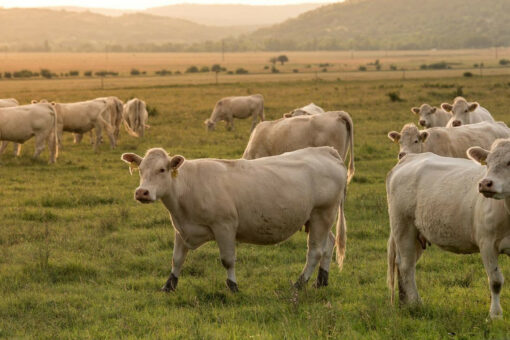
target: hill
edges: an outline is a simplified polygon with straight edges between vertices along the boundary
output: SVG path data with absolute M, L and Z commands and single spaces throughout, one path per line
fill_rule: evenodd
M 256 49 L 271 50 L 306 50 L 321 49 L 325 50 L 348 49 L 395 49 L 468 48 L 489 47 L 497 45 L 510 46 L 510 22 L 507 17 L 510 12 L 510 1 L 505 0 L 353 0 L 324 6 L 274 26 L 258 30 L 244 39 L 256 44 Z
M 235 27 L 213 27 L 196 24 L 186 20 L 136 13 L 113 17 L 87 12 L 58 11 L 43 9 L 0 9 L 0 30 L 1 34 L 0 49 L 17 50 L 36 50 L 71 51 L 104 50 L 105 46 L 110 46 L 112 50 L 121 50 L 129 46 L 136 50 L 137 46 L 156 44 L 178 44 L 189 45 L 195 43 L 221 39 L 239 33 L 246 33 L 249 28 Z

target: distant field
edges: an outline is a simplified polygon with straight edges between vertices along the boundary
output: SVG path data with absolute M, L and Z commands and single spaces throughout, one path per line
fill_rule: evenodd
M 61 101 L 76 101 L 114 94 L 124 100 L 135 95 L 157 109 L 158 114 L 149 118 L 150 129 L 145 140 L 132 139 L 123 131 L 116 151 L 102 145 L 100 154 L 93 154 L 87 135 L 81 145 L 73 145 L 68 133 L 56 165 L 46 165 L 47 152 L 41 161 L 30 160 L 34 141 L 26 142 L 21 159 L 14 159 L 10 148 L 1 158 L 0 178 L 0 338 L 91 338 L 266 339 L 383 339 L 450 338 L 455 339 L 506 338 L 510 329 L 510 284 L 503 285 L 501 303 L 506 312 L 503 321 L 487 321 L 490 299 L 488 284 L 479 255 L 453 255 L 432 247 L 427 249 L 417 266 L 417 283 L 424 305 L 415 309 L 391 307 L 386 286 L 386 243 L 389 230 L 384 182 L 386 174 L 396 162 L 397 147 L 386 138 L 386 133 L 416 119 L 409 108 L 425 102 L 436 105 L 451 101 L 459 92 L 489 109 L 497 119 L 510 123 L 510 80 L 507 75 L 464 78 L 461 70 L 446 71 L 416 71 L 416 78 L 426 74 L 428 79 L 414 79 L 414 73 L 390 72 L 348 72 L 330 76 L 330 72 L 321 74 L 318 81 L 313 74 L 220 76 L 221 84 L 213 85 L 213 75 L 107 78 L 101 90 L 99 79 L 33 80 L 0 80 L 0 97 L 14 97 L 25 103 L 34 98 L 44 97 Z M 237 274 L 240 294 L 230 294 L 224 285 L 225 272 L 220 263 L 217 246 L 211 243 L 189 253 L 175 294 L 163 294 L 157 291 L 165 282 L 171 267 L 173 232 L 168 215 L 161 203 L 143 206 L 134 202 L 132 193 L 138 184 L 138 175 L 130 176 L 126 165 L 119 160 L 122 152 L 144 153 L 150 147 L 162 146 L 171 154 L 181 154 L 190 159 L 204 157 L 239 158 L 248 140 L 250 121 L 236 122 L 236 130 L 228 133 L 220 123 L 216 132 L 206 133 L 203 123 L 220 97 L 261 92 L 265 98 L 267 119 L 276 119 L 293 108 L 314 102 L 328 110 L 345 110 L 351 114 L 355 125 L 356 176 L 349 187 L 346 211 L 348 229 L 347 254 L 342 273 L 332 264 L 329 287 L 318 291 L 310 287 L 298 293 L 290 287 L 304 265 L 306 248 L 305 233 L 301 232 L 279 245 L 265 247 L 239 244 L 237 255 Z M 150 55 L 146 58 L 131 59 L 126 55 L 109 55 L 109 68 L 128 71 L 136 59 L 140 69 L 176 68 L 191 64 L 222 62 L 212 55 L 164 61 L 165 55 Z M 68 64 L 24 54 L 14 63 L 9 55 L 2 55 L 1 67 L 47 67 L 55 69 L 89 68 L 101 55 L 62 55 L 62 60 L 74 60 Z M 349 60 L 349 53 L 313 54 L 289 54 L 291 61 L 297 59 L 300 64 Z M 470 56 L 452 53 L 450 57 L 468 64 L 485 56 L 489 64 L 491 51 L 479 51 L 480 55 Z M 410 52 L 387 57 L 418 64 L 430 58 Z M 226 55 L 226 65 L 251 64 L 239 56 Z M 501 255 L 500 264 L 503 274 L 510 278 L 510 261 Z M 260 54 L 249 60 L 262 66 L 270 54 Z M 387 95 L 396 92 L 403 101 L 392 102 Z M 366 60 L 384 60 L 383 55 L 365 55 Z M 390 76 L 396 79 L 370 79 L 365 75 Z M 348 75 L 359 76 L 359 80 L 349 80 Z

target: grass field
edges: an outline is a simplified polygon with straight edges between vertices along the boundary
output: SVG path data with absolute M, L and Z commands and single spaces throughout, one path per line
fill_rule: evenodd
M 396 162 L 397 147 L 386 138 L 387 132 L 415 119 L 409 108 L 425 101 L 436 105 L 453 99 L 460 87 L 467 99 L 477 100 L 499 120 L 510 122 L 510 81 L 507 76 L 438 78 L 429 79 L 357 80 L 306 80 L 279 78 L 277 82 L 246 78 L 218 85 L 160 84 L 158 78 L 120 79 L 101 90 L 94 80 L 36 80 L 0 82 L 0 97 L 14 97 L 25 103 L 35 98 L 75 101 L 114 94 L 122 99 L 137 95 L 160 113 L 149 118 L 150 129 L 145 140 L 134 139 L 123 133 L 117 149 L 112 151 L 104 144 L 99 154 L 94 154 L 86 136 L 81 145 L 72 145 L 71 135 L 66 135 L 57 165 L 46 165 L 47 153 L 38 161 L 30 160 L 34 142 L 26 143 L 22 157 L 15 160 L 10 151 L 1 158 L 0 173 L 0 338 L 94 338 L 268 339 L 365 338 L 381 339 L 442 338 L 504 338 L 510 335 L 510 289 L 503 285 L 501 305 L 508 312 L 503 320 L 487 321 L 491 294 L 479 255 L 458 256 L 429 247 L 417 266 L 417 282 L 424 304 L 420 309 L 392 308 L 386 286 L 386 243 L 389 230 L 384 182 L 386 174 Z M 220 262 L 216 245 L 212 242 L 188 254 L 176 293 L 164 294 L 159 292 L 170 271 L 174 232 L 162 203 L 141 206 L 133 200 L 133 192 L 138 184 L 138 175 L 130 176 L 126 165 L 119 160 L 122 152 L 144 153 L 150 147 L 162 146 L 171 154 L 181 154 L 188 158 L 212 157 L 239 158 L 248 140 L 250 121 L 236 122 L 236 132 L 227 132 L 221 124 L 214 133 L 206 133 L 203 122 L 220 96 L 262 93 L 265 98 L 267 119 L 275 119 L 291 109 L 313 101 L 328 110 L 345 110 L 351 114 L 355 125 L 356 175 L 349 187 L 346 214 L 348 229 L 347 254 L 342 273 L 333 265 L 328 288 L 318 290 L 310 287 L 297 293 L 290 287 L 304 265 L 306 248 L 305 233 L 300 232 L 280 245 L 266 247 L 238 244 L 236 269 L 240 293 L 233 296 L 224 286 L 225 272 Z M 510 262 L 501 255 L 500 262 L 503 274 L 510 275 Z M 388 92 L 398 92 L 403 101 L 390 102 Z

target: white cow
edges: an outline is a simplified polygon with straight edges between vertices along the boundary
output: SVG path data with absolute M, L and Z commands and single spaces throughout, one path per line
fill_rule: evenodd
M 276 155 L 291 151 L 308 147 L 329 146 L 335 147 L 345 162 L 350 149 L 350 156 L 348 177 L 349 182 L 354 174 L 354 129 L 352 120 L 348 113 L 341 111 L 332 111 L 317 115 L 306 115 L 289 118 L 284 118 L 274 121 L 267 121 L 260 123 L 252 133 L 243 155 L 244 159 L 252 159 Z
M 9 99 L 0 99 L 0 108 L 7 107 L 11 107 L 20 105 L 19 104 L 19 103 L 16 99 L 12 98 L 7 98 Z
M 456 128 L 450 127 L 435 127 L 427 129 L 421 131 L 412 123 L 405 125 L 400 133 L 393 131 L 388 133 L 389 139 L 398 144 L 400 149 L 398 156 L 399 159 L 410 153 L 414 153 L 431 152 L 443 156 L 459 158 L 467 158 L 466 150 L 473 146 L 481 146 L 488 149 L 497 138 L 510 138 L 510 129 L 502 122 L 482 122 L 480 123 L 465 125 Z
M 210 131 L 214 130 L 216 123 L 223 120 L 226 121 L 228 130 L 232 130 L 234 127 L 234 118 L 246 119 L 247 118 L 252 117 L 252 125 L 251 130 L 252 132 L 259 120 L 264 122 L 264 97 L 260 94 L 257 94 L 248 96 L 228 97 L 222 99 L 217 102 L 210 118 L 206 119 L 204 123 Z
M 476 102 L 468 103 L 465 98 L 461 97 L 457 97 L 454 101 L 453 105 L 446 103 L 441 104 L 442 109 L 453 114 L 452 118 L 451 118 L 447 124 L 447 127 L 457 127 L 463 125 L 476 123 L 484 121 L 494 122 L 494 119 L 487 109 L 483 108 Z
M 411 110 L 413 113 L 419 116 L 419 124 L 423 127 L 427 128 L 436 127 L 445 127 L 449 121 L 452 118 L 452 114 L 449 112 L 447 112 L 440 108 L 433 107 L 428 104 L 423 104 L 419 107 L 413 107 Z
M 151 203 L 161 199 L 170 214 L 175 230 L 175 237 L 171 275 L 161 290 L 170 291 L 176 288 L 179 275 L 188 250 L 197 248 L 209 241 L 215 240 L 219 246 L 221 261 L 228 273 L 227 286 L 234 292 L 238 290 L 234 267 L 236 242 L 264 245 L 275 244 L 286 240 L 304 225 L 308 226 L 308 248 L 306 265 L 296 284 L 298 288 L 304 286 L 319 263 L 319 274 L 316 283 L 318 287 L 327 285 L 329 268 L 335 243 L 337 247 L 337 262 L 341 268 L 345 252 L 346 227 L 343 212 L 346 188 L 346 169 L 338 153 L 331 147 L 301 149 L 281 155 L 254 160 L 228 160 L 208 159 L 186 160 L 181 156 L 169 157 L 164 149 L 149 149 L 144 158 L 131 153 L 121 155 L 124 161 L 140 168 L 140 185 L 135 192 L 135 199 L 143 203 Z M 331 230 L 338 211 L 336 240 Z
M 0 99 L 0 108 L 17 106 L 20 104 L 19 103 L 16 99 L 12 98 L 7 98 L 9 99 Z M 19 155 L 21 151 L 21 146 L 20 144 L 14 143 L 14 152 L 16 156 L 20 156 Z M 7 141 L 2 141 L 0 147 L 0 154 L 2 154 L 6 148 L 9 142 Z
M 510 254 L 510 139 L 495 141 L 490 152 L 478 147 L 469 148 L 468 154 L 474 160 L 488 166 L 482 166 L 469 160 L 443 157 L 429 153 L 408 155 L 391 170 L 387 178 L 387 193 L 391 231 L 388 243 L 388 283 L 394 300 L 395 271 L 397 270 L 400 302 L 409 304 L 420 303 L 420 298 L 416 287 L 415 274 L 416 263 L 428 243 L 436 245 L 445 250 L 460 254 L 480 253 L 489 281 L 491 292 L 490 317 L 495 318 L 503 316 L 499 300 L 504 279 L 498 264 L 498 254 Z
M 101 101 L 106 100 L 108 107 L 109 111 L 104 111 L 103 116 L 104 120 L 110 119 L 110 125 L 114 128 L 114 133 L 113 133 L 116 142 L 119 136 L 120 130 L 120 125 L 122 124 L 123 106 L 123 102 L 118 98 L 114 96 L 107 97 L 101 97 L 95 99 Z M 75 142 L 80 143 L 83 137 L 83 134 L 75 134 Z M 94 138 L 92 129 L 90 132 L 91 138 L 92 144 L 94 139 Z
M 28 105 L 0 108 L 0 140 L 13 142 L 21 144 L 35 136 L 35 147 L 34 158 L 38 157 L 45 147 L 46 142 L 50 151 L 50 163 L 54 163 L 58 155 L 57 130 L 57 115 L 51 104 L 32 104 Z
M 322 108 L 312 103 L 309 104 L 300 108 L 295 109 L 292 111 L 283 115 L 283 117 L 287 118 L 299 116 L 304 115 L 309 115 L 320 114 L 325 112 Z
M 145 129 L 151 127 L 146 124 L 148 119 L 148 113 L 146 107 L 146 103 L 138 98 L 134 98 L 124 103 L 123 114 L 123 118 L 124 126 L 126 130 L 131 136 L 136 137 L 144 137 Z

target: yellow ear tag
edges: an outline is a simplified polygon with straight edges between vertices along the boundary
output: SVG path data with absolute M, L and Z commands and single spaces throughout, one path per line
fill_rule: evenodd
M 138 171 L 139 169 L 138 165 L 134 162 L 130 162 L 132 163 L 129 163 L 129 169 L 130 175 L 133 175 L 133 171 Z
M 481 162 L 480 160 L 480 164 L 483 165 L 487 165 L 487 164 L 486 160 L 482 160 Z
M 176 169 L 172 169 L 171 174 L 172 178 L 176 178 L 178 174 L 178 170 Z

